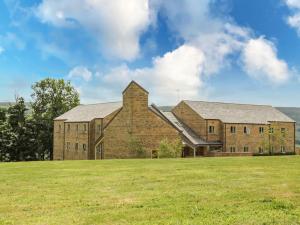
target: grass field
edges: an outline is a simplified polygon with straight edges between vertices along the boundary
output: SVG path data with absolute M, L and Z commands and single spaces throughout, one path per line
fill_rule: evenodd
M 136 160 L 73 161 L 57 162 L 36 162 L 4 163 L 0 164 L 0 224 L 130 224 L 223 224 L 300 224 L 300 156 L 286 156 L 284 157 L 253 157 L 219 158 Z

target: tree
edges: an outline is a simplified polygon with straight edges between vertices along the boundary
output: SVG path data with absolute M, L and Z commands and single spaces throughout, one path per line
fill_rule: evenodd
M 6 121 L 6 116 L 7 110 L 4 108 L 0 108 L 0 123 L 4 123 L 2 122 Z
M 32 87 L 33 91 L 32 97 L 33 101 L 31 105 L 32 107 L 32 120 L 36 135 L 37 147 L 37 153 L 40 160 L 51 159 L 54 157 L 52 152 L 53 146 L 53 119 L 66 112 L 79 104 L 80 102 L 78 93 L 68 80 L 66 83 L 63 79 L 54 79 L 48 78 L 34 84 Z
M 4 121 L 1 125 L 0 139 L 1 153 L 0 157 L 1 161 L 13 161 L 34 160 L 34 149 L 31 148 L 30 139 L 28 136 L 26 124 L 26 116 L 25 114 L 27 110 L 23 97 L 17 97 L 15 104 L 10 106 L 7 111 L 7 121 Z

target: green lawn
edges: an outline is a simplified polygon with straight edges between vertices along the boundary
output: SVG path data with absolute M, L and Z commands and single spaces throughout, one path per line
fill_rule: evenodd
M 218 158 L 139 160 L 76 161 L 4 163 L 0 164 L 0 224 L 123 224 L 216 224 L 300 224 L 300 156 L 295 156 L 276 157 L 252 157 Z

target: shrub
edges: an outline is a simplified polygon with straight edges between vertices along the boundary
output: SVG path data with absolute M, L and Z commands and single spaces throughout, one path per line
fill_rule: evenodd
M 161 158 L 173 158 L 180 157 L 182 152 L 182 142 L 179 140 L 170 141 L 166 138 L 165 138 L 161 140 L 159 146 L 157 150 L 158 157 Z
M 130 135 L 128 145 L 129 143 L 129 149 L 132 151 L 133 155 L 134 155 L 138 158 L 145 158 L 146 156 L 146 151 L 142 145 L 142 143 L 137 138 L 132 136 L 133 135 Z

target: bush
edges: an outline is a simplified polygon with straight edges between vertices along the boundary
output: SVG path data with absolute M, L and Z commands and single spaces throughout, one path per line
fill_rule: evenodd
M 134 156 L 135 155 L 138 158 L 145 158 L 146 156 L 146 151 L 142 145 L 142 144 L 137 138 L 130 135 L 129 140 L 129 148 L 132 152 Z
M 157 150 L 158 157 L 161 158 L 176 158 L 181 156 L 182 150 L 182 142 L 179 140 L 169 141 L 169 140 L 165 138 L 166 139 L 161 140 L 159 146 Z

